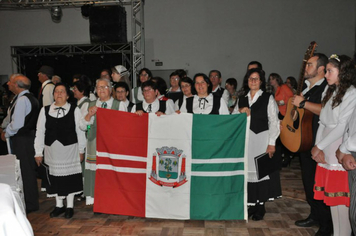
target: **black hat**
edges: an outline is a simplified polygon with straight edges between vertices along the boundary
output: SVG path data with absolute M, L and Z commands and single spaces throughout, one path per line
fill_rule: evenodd
M 43 65 L 39 70 L 38 72 L 45 74 L 50 78 L 53 76 L 54 72 L 53 68 L 49 66 Z

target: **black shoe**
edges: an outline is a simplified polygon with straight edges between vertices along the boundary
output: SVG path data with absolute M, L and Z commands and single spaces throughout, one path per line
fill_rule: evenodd
M 56 207 L 54 209 L 50 214 L 51 219 L 53 217 L 57 217 L 66 211 L 66 209 L 64 205 L 62 208 Z
M 73 208 L 67 208 L 65 211 L 65 218 L 68 219 L 72 218 L 74 214 L 74 212 Z
M 303 227 L 310 227 L 316 225 L 318 225 L 318 222 L 315 220 L 309 217 L 308 218 L 301 220 L 296 221 L 295 224 L 296 226 Z
M 255 214 L 252 216 L 252 220 L 257 221 L 263 220 L 263 217 L 265 217 L 257 214 Z

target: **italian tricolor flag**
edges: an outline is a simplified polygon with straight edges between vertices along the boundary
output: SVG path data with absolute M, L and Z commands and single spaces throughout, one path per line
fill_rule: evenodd
M 237 115 L 206 115 L 178 114 L 158 117 L 154 114 L 145 114 L 141 117 L 135 114 L 105 109 L 98 109 L 97 116 L 97 166 L 94 202 L 94 212 L 154 218 L 219 220 L 246 219 L 246 182 L 245 177 L 246 171 L 245 160 L 246 134 L 248 122 L 245 114 Z

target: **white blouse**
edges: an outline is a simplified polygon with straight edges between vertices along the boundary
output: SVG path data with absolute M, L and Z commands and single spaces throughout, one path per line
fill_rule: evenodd
M 42 107 L 38 118 L 37 125 L 36 136 L 34 145 L 35 149 L 35 156 L 43 157 L 43 151 L 45 146 L 44 141 L 46 128 L 45 127 L 46 121 L 46 117 L 44 107 Z M 81 114 L 80 109 L 76 107 L 74 112 L 77 136 L 79 148 L 79 153 L 84 153 L 85 151 L 86 143 L 86 139 L 85 134 L 79 127 L 79 122 L 81 118 Z M 58 106 L 55 105 L 55 103 L 52 103 L 49 110 L 49 114 L 51 117 L 60 118 L 66 116 L 70 109 L 71 105 L 67 103 L 63 106 L 61 106 L 65 109 L 64 113 L 62 110 L 55 110 Z
M 196 114 L 210 114 L 213 108 L 213 104 L 214 98 L 212 93 L 211 93 L 206 97 L 201 99 L 198 95 L 194 95 L 193 102 L 193 113 Z M 230 114 L 226 103 L 224 99 L 220 97 L 220 104 L 219 113 L 220 115 L 225 114 Z M 187 113 L 186 104 L 186 99 L 185 99 L 182 104 L 180 111 L 184 113 Z
M 150 103 L 147 103 L 144 99 L 142 106 L 144 111 L 147 112 L 148 110 L 149 105 L 151 105 L 151 113 L 155 113 L 159 110 L 159 106 L 160 106 L 158 98 L 156 98 L 154 102 Z M 166 100 L 166 109 L 165 114 L 168 115 L 172 114 L 175 112 L 174 107 L 173 101 L 170 98 L 167 102 Z M 136 111 L 136 105 L 134 105 L 131 111 L 133 113 L 137 112 Z
M 278 105 L 272 95 L 271 97 L 270 95 L 267 109 L 268 115 L 268 119 L 269 127 L 268 131 L 269 135 L 269 145 L 271 145 L 275 146 L 275 142 L 278 137 L 280 133 L 280 122 L 278 118 L 278 114 L 279 110 L 278 109 Z M 263 92 L 264 91 L 260 90 L 259 91 L 258 90 L 253 98 L 252 99 L 250 92 L 246 95 L 248 98 L 249 106 L 251 107 L 263 93 Z M 238 101 L 232 113 L 233 114 L 240 114 L 239 110 Z
M 343 98 L 341 103 L 336 107 L 332 110 L 332 102 L 333 98 L 336 94 L 336 91 L 321 110 L 320 116 L 319 127 L 317 132 L 316 141 L 316 145 L 320 150 L 324 150 L 326 147 L 334 142 L 338 139 L 343 136 L 346 127 L 356 106 L 356 91 L 355 87 L 351 86 L 346 92 Z M 326 137 L 322 137 L 323 132 L 326 127 L 332 129 Z

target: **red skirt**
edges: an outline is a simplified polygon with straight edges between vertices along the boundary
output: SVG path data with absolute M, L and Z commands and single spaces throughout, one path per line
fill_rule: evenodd
M 323 200 L 326 205 L 330 206 L 345 205 L 349 208 L 350 202 L 350 195 L 348 181 L 348 171 L 343 171 L 329 170 L 324 168 L 317 165 L 315 178 L 314 193 L 314 199 L 319 200 Z

